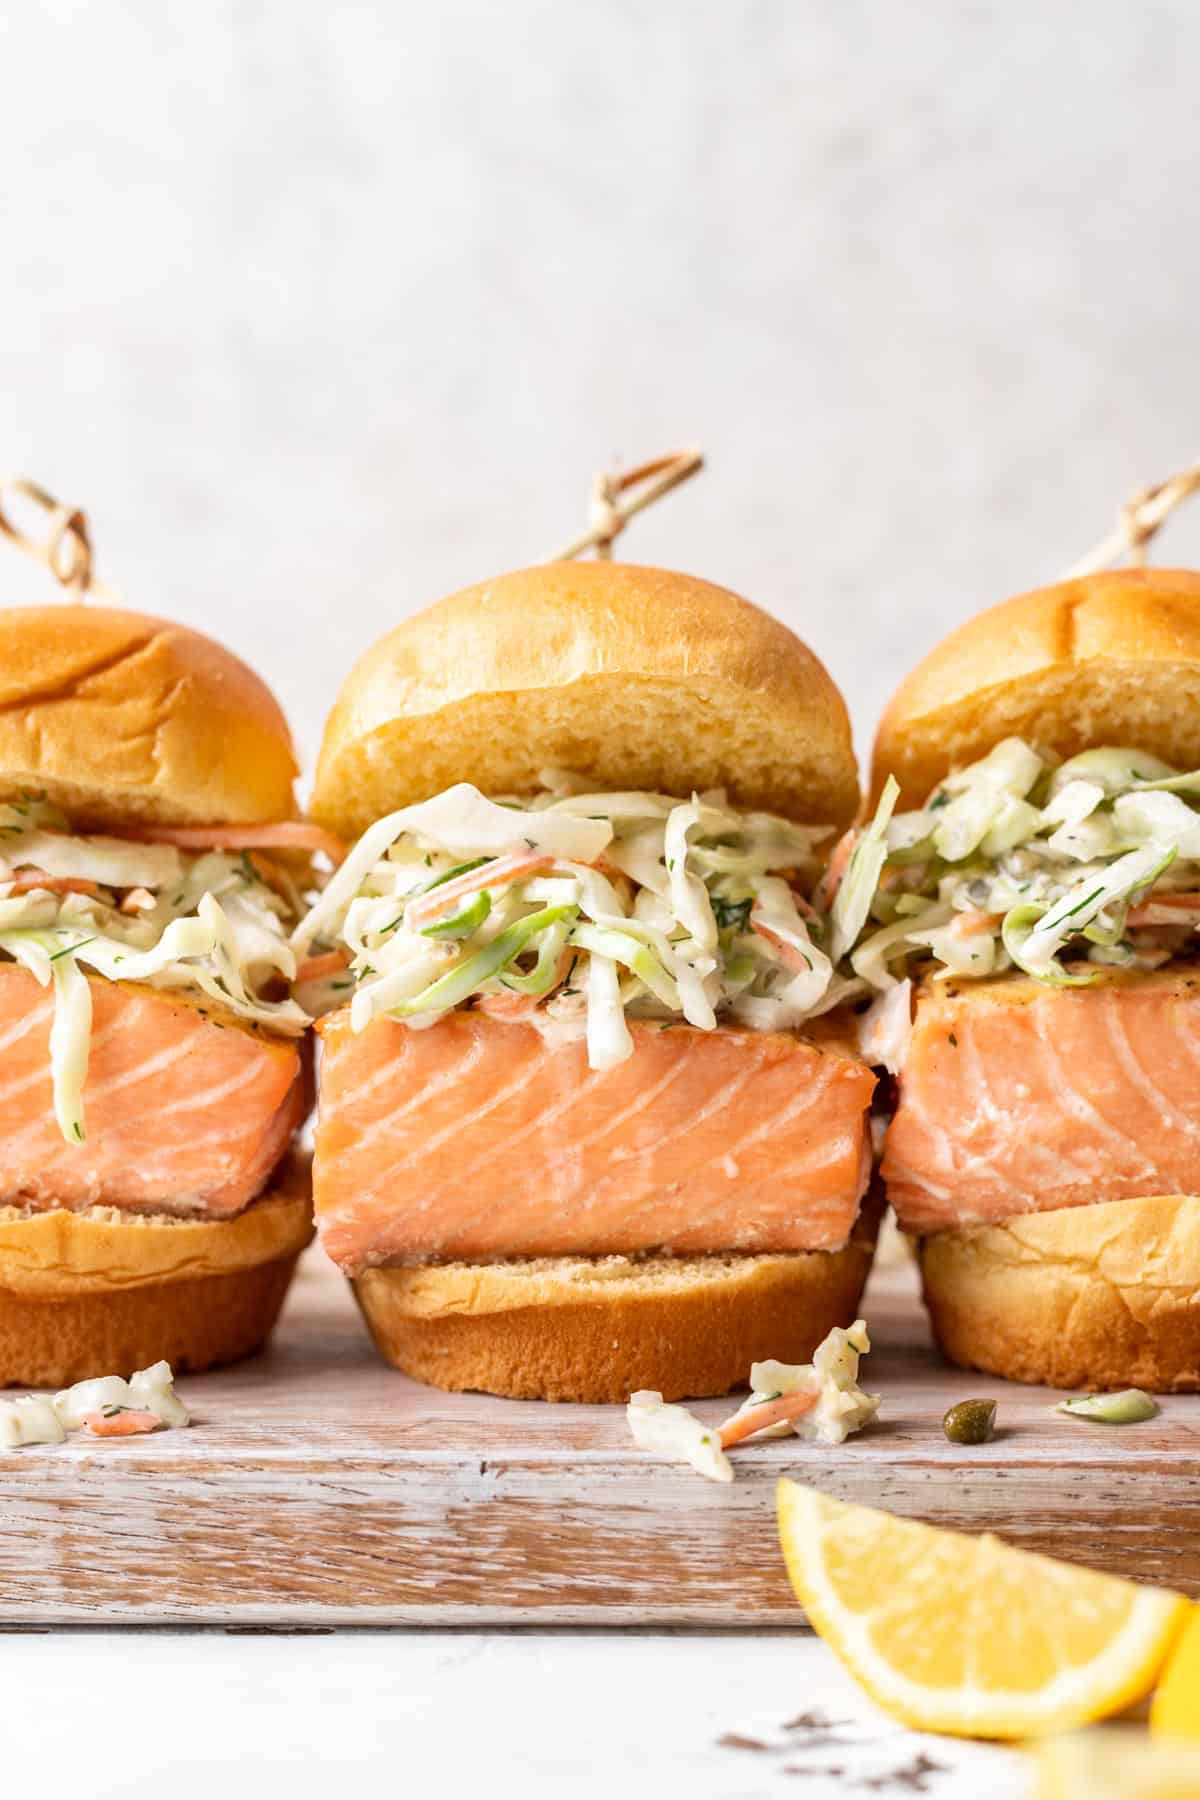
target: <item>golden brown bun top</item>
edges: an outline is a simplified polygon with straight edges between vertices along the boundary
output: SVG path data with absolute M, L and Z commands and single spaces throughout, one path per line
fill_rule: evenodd
M 1105 745 L 1136 747 L 1189 771 L 1200 766 L 1200 574 L 1188 570 L 1136 569 L 1094 575 L 1026 593 L 976 615 L 950 634 L 913 670 L 894 695 L 877 732 L 871 783 L 876 794 L 890 771 L 902 784 L 902 805 L 920 805 L 950 768 L 971 762 L 1008 735 L 1019 735 L 1062 756 Z
M 297 772 L 287 722 L 268 688 L 245 664 L 216 642 L 188 628 L 144 615 L 95 605 L 63 605 L 0 609 L 0 799 L 42 789 L 78 823 L 98 827 L 144 821 L 166 824 L 244 824 L 294 817 L 293 781 Z
M 465 780 L 492 794 L 531 792 L 547 765 L 577 770 L 606 790 L 647 789 L 673 794 L 725 786 L 732 802 L 813 823 L 845 824 L 858 804 L 857 774 L 845 704 L 823 665 L 787 627 L 723 588 L 684 574 L 620 564 L 561 562 L 509 573 L 451 596 L 399 625 L 364 655 L 349 675 L 328 722 L 317 770 L 312 810 L 317 821 L 351 838 L 383 814 Z

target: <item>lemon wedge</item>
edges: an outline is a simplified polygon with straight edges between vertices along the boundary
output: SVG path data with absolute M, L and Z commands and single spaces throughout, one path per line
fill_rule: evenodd
M 1038 1752 L 1036 1800 L 1196 1800 L 1200 1792 L 1200 1748 L 1151 1741 L 1141 1729 L 1108 1726 L 1045 1741 Z
M 1200 1745 L 1200 1606 L 1192 1606 L 1189 1611 L 1186 1624 L 1168 1660 L 1152 1703 L 1150 1717 L 1151 1731 L 1155 1736 L 1190 1741 Z
M 783 1479 L 776 1490 L 780 1535 L 791 1584 L 815 1628 L 879 1705 L 914 1728 L 963 1736 L 997 1738 L 1038 1736 L 1111 1715 L 1148 1693 L 1189 1609 L 1184 1598 L 1008 1547 L 990 1535 L 974 1537 L 897 1518 L 880 1511 L 841 1502 Z

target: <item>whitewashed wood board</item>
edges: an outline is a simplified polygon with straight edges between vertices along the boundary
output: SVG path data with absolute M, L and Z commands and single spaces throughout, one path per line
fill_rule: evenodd
M 1200 1594 L 1200 1398 L 1167 1399 L 1158 1421 L 1124 1430 L 1066 1419 L 1052 1412 L 1053 1394 L 947 1370 L 932 1352 L 909 1268 L 878 1271 L 864 1305 L 876 1347 L 866 1366 L 866 1384 L 885 1396 L 880 1427 L 838 1450 L 782 1439 L 740 1451 L 731 1488 L 652 1459 L 632 1447 L 622 1409 L 543 1405 L 440 1393 L 413 1383 L 379 1363 L 339 1278 L 310 1252 L 270 1353 L 237 1367 L 180 1383 L 196 1420 L 192 1428 L 139 1439 L 32 1448 L 0 1456 L 0 1624 L 23 1625 L 104 1622 L 295 1626 L 409 1624 L 803 1625 L 784 1576 L 775 1538 L 773 1488 L 782 1473 L 845 1497 L 968 1530 L 991 1529 L 1027 1547 Z M 952 1400 L 979 1392 L 998 1397 L 1000 1433 L 992 1445 L 967 1451 L 947 1444 L 939 1421 Z M 699 1407 L 713 1421 L 726 1415 L 728 1402 Z

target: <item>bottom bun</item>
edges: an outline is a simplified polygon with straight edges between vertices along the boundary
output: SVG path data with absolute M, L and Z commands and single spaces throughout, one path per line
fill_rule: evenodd
M 265 1195 L 233 1219 L 211 1220 L 123 1214 L 111 1208 L 30 1213 L 11 1207 L 0 1208 L 0 1386 L 61 1387 L 93 1376 L 130 1373 L 165 1358 L 177 1372 L 202 1370 L 246 1356 L 262 1346 L 277 1321 L 299 1254 L 312 1238 L 311 1178 L 307 1159 L 292 1158 Z
M 468 1263 L 370 1269 L 352 1284 L 375 1343 L 387 1361 L 413 1378 L 447 1390 L 476 1390 L 506 1397 L 621 1404 L 637 1389 L 656 1389 L 669 1399 L 723 1395 L 747 1380 L 752 1362 L 764 1359 L 804 1362 L 832 1327 L 853 1322 L 870 1269 L 882 1204 L 871 1198 L 848 1245 L 842 1251 L 673 1258 L 665 1256 L 543 1259 L 482 1264 Z
M 918 1246 L 925 1299 L 937 1341 L 950 1361 L 1015 1380 L 1067 1388 L 1117 1389 L 1132 1386 L 1163 1392 L 1200 1390 L 1200 1197 L 1160 1196 L 1114 1201 L 1015 1218 L 1002 1224 L 933 1235 Z

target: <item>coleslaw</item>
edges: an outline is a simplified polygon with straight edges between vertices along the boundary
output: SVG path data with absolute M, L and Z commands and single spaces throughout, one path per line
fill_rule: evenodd
M 713 1030 L 720 1019 L 762 1030 L 789 1030 L 836 1005 L 849 983 L 837 976 L 829 951 L 830 920 L 804 897 L 819 869 L 817 846 L 829 832 L 731 806 L 719 790 L 683 800 L 651 792 L 592 792 L 582 777 L 547 769 L 534 796 L 489 798 L 465 782 L 380 820 L 362 836 L 291 937 L 292 948 L 302 963 L 296 995 L 314 1017 L 349 1002 L 356 1032 L 380 1016 L 427 1028 L 454 1008 L 469 1006 L 501 1019 L 532 1021 L 553 1040 L 585 1038 L 591 1068 L 609 1069 L 632 1054 L 631 1019 Z
M 87 1140 L 83 1098 L 90 1048 L 92 1005 L 85 969 L 107 978 L 203 994 L 237 1016 L 292 1036 L 307 1028 L 307 1016 L 285 989 L 297 971 L 287 932 L 305 905 L 292 877 L 281 867 L 250 851 L 189 852 L 172 844 L 77 833 L 62 814 L 36 794 L 0 805 L 0 959 L 22 964 L 54 997 L 50 1057 L 55 1113 L 64 1138 L 74 1144 Z
M 1105 969 L 1152 970 L 1185 950 L 1200 924 L 1200 805 L 1200 773 L 1181 773 L 1148 752 L 1112 747 L 1093 749 L 1062 762 L 1014 736 L 942 781 L 923 808 L 893 816 L 894 792 L 886 793 L 874 822 L 886 832 L 886 851 L 848 958 L 852 975 L 883 998 L 873 1010 L 879 1038 L 897 1046 L 905 1035 L 895 992 L 920 961 L 939 979 L 987 977 L 1015 969 L 1054 985 L 1087 985 L 1101 979 Z

